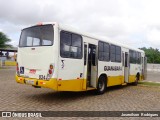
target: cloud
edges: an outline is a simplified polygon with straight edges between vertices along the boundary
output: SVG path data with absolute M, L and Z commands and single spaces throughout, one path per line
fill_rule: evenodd
M 154 29 L 150 29 L 147 34 L 147 40 L 149 41 L 150 45 L 154 46 L 158 48 L 160 47 L 159 44 L 160 46 L 160 29 L 152 28 Z M 153 43 L 153 41 L 154 41 L 154 42 Z
M 160 1 L 158 0 L 98 0 L 48 0 L 6 0 L 0 0 L 0 30 L 4 32 L 14 41 L 10 44 L 17 45 L 21 29 L 25 27 L 30 26 L 37 23 L 42 21 L 47 22 L 57 21 L 63 24 L 67 24 L 77 28 L 84 31 L 102 36 L 108 36 L 110 39 L 137 47 L 149 46 L 156 47 L 160 48 L 159 36 L 160 20 L 160 14 L 159 16 L 160 6 L 159 8 Z

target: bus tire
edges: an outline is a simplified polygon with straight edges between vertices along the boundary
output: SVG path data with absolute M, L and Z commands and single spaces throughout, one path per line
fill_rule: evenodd
M 98 81 L 97 90 L 97 94 L 100 95 L 104 93 L 105 93 L 106 89 L 106 78 L 103 76 L 101 76 Z
M 136 86 L 138 85 L 139 75 L 138 73 L 136 76 L 135 83 L 134 81 L 133 85 Z

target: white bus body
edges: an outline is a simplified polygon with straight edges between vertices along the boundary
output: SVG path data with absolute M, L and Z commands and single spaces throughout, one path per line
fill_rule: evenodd
M 146 76 L 146 60 L 144 51 L 137 49 L 124 45 L 102 38 L 78 31 L 72 28 L 56 23 L 45 23 L 23 29 L 21 35 L 18 50 L 17 64 L 17 68 L 16 81 L 23 84 L 29 84 L 35 87 L 43 87 L 50 88 L 57 91 L 85 91 L 95 89 L 97 90 L 97 93 L 101 94 L 105 92 L 106 87 L 118 85 L 124 85 L 128 83 L 133 83 L 136 85 L 138 81 L 143 80 Z

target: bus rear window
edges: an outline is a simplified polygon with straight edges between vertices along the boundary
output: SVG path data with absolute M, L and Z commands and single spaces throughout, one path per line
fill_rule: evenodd
M 44 25 L 42 26 L 36 26 L 24 29 L 22 31 L 19 44 L 20 47 L 26 47 L 41 46 L 49 46 L 53 45 L 54 38 L 54 34 L 53 25 Z

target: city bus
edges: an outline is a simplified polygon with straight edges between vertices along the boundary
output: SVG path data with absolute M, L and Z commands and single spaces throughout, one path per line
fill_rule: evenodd
M 56 91 L 82 91 L 95 90 L 97 94 L 103 94 L 106 90 L 107 87 L 119 85 L 125 85 L 130 84 L 137 85 L 138 81 L 145 80 L 147 76 L 146 69 L 146 59 L 144 51 L 138 49 L 131 46 L 124 45 L 114 41 L 108 39 L 82 32 L 71 27 L 54 22 L 52 23 L 40 23 L 36 25 L 23 29 L 21 33 L 19 42 L 17 60 L 16 77 L 15 75 L 16 82 L 22 84 L 31 85 L 36 88 L 42 88 L 40 87 L 48 88 L 52 89 Z

